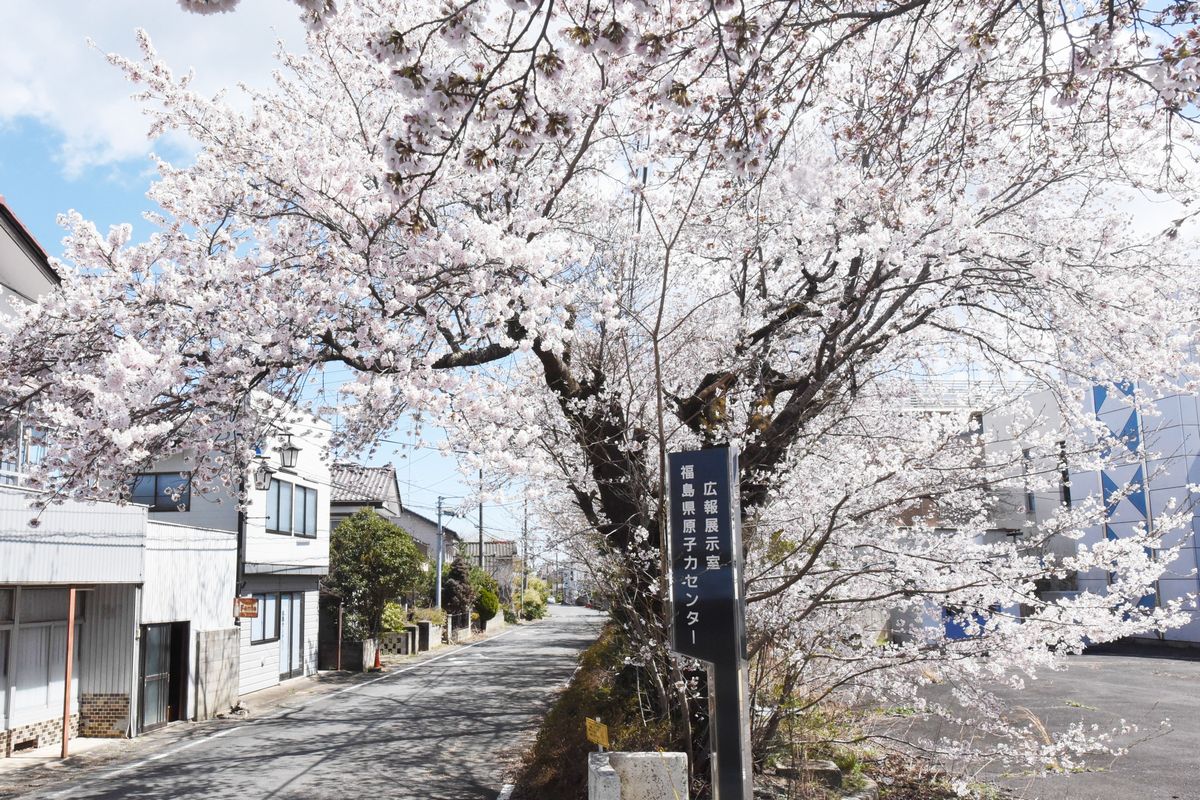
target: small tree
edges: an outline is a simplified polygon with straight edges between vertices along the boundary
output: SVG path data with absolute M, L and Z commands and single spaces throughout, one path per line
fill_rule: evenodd
M 448 573 L 443 580 L 443 607 L 448 614 L 455 615 L 468 614 L 472 608 L 475 596 L 475 590 L 471 582 L 471 567 L 461 556 L 454 559 Z
M 475 611 L 478 613 L 480 622 L 483 623 L 494 618 L 499 611 L 500 607 L 499 597 L 495 592 L 488 588 L 483 588 L 478 593 L 474 605 Z
M 333 592 L 341 596 L 348 612 L 349 630 L 353 636 L 374 636 L 379 632 L 387 603 L 411 591 L 421 577 L 423 558 L 409 534 L 400 527 L 378 515 L 370 509 L 365 509 L 344 520 L 332 531 L 330 551 L 330 574 L 326 583 Z

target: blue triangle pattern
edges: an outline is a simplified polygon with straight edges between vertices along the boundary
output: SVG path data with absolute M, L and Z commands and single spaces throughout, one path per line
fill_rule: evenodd
M 1119 437 L 1135 455 L 1138 451 L 1140 441 L 1138 427 L 1138 416 L 1135 410 L 1130 415 L 1120 433 Z
M 1119 492 L 1119 488 L 1108 474 L 1101 472 L 1101 478 L 1102 490 L 1106 516 L 1111 517 L 1115 511 L 1119 503 L 1117 496 Z
M 1144 519 L 1147 515 L 1147 511 L 1145 490 L 1142 467 L 1139 467 L 1131 480 L 1131 487 L 1137 487 L 1131 490 L 1126 498 L 1139 512 Z
M 1094 414 L 1099 415 L 1107 397 L 1107 389 L 1103 386 L 1097 385 L 1093 387 Z

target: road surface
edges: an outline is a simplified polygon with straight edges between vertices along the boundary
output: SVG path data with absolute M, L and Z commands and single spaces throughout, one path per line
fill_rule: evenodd
M 552 617 L 535 625 L 517 627 L 483 642 L 452 651 L 434 660 L 330 693 L 298 698 L 260 719 L 208 722 L 211 733 L 174 743 L 135 762 L 92 769 L 19 796 L 30 798 L 86 800 L 189 798 L 289 799 L 418 798 L 457 800 L 498 797 L 507 765 L 522 746 L 529 743 L 554 695 L 575 670 L 577 653 L 596 638 L 603 618 L 599 613 L 568 607 L 552 607 Z
M 997 763 L 950 766 L 996 784 L 1022 800 L 1198 800 L 1200 794 L 1200 660 L 1177 657 L 1167 650 L 1140 655 L 1087 655 L 1070 657 L 1066 671 L 1041 673 L 1039 679 L 1028 681 L 1022 692 L 1001 691 L 1013 705 L 1023 707 L 1051 732 L 1064 732 L 1073 724 L 1097 725 L 1099 731 L 1111 731 L 1129 722 L 1138 730 L 1116 738 L 1115 743 L 1129 749 L 1122 757 L 1098 754 L 1083 757 L 1085 767 L 1066 773 L 1040 769 L 1010 770 Z M 972 732 L 935 719 L 917 718 L 891 726 L 893 735 L 908 738 L 971 737 Z

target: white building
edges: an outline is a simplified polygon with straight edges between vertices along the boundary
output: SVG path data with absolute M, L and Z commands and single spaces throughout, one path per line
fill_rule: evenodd
M 66 703 L 68 736 L 131 736 L 173 720 L 209 717 L 236 702 L 236 632 L 232 611 L 236 570 L 236 538 L 225 531 L 150 521 L 147 507 L 71 501 L 36 511 L 31 506 L 38 496 L 23 486 L 26 468 L 40 457 L 39 431 L 11 418 L 0 425 L 0 627 L 0 753 L 61 742 Z M 58 280 L 42 249 L 0 199 L 0 299 L 27 303 L 53 290 Z M 76 595 L 73 636 L 68 636 L 71 594 Z M 68 639 L 71 643 L 69 691 L 66 685 Z
M 246 482 L 248 501 L 245 511 L 239 511 L 235 496 L 227 492 L 191 492 L 186 458 L 180 455 L 157 462 L 155 472 L 140 476 L 134 488 L 134 501 L 150 501 L 150 520 L 219 532 L 236 544 L 239 534 L 244 538 L 241 568 L 225 597 L 227 614 L 238 626 L 238 694 L 243 695 L 279 684 L 283 680 L 317 672 L 318 598 L 320 579 L 329 572 L 330 469 L 322 454 L 332 430 L 328 423 L 290 408 L 280 419 L 275 436 L 259 445 L 264 463 L 274 470 L 265 489 L 257 489 L 251 475 Z M 257 598 L 258 617 L 237 620 L 232 619 L 234 596 Z M 292 449 L 295 461 L 284 466 L 283 449 Z M 257 401 L 275 403 L 261 395 Z M 239 564 L 235 553 L 229 564 Z
M 325 422 L 284 408 L 272 439 L 260 443 L 264 464 L 275 467 L 263 489 L 250 488 L 248 508 L 240 512 L 234 496 L 193 492 L 183 457 L 167 457 L 133 481 L 131 504 L 68 502 L 34 512 L 35 494 L 22 486 L 26 467 L 40 458 L 39 432 L 15 419 L 0 425 L 0 438 L 6 445 L 0 458 L 0 753 L 62 741 L 64 698 L 69 698 L 68 735 L 129 736 L 178 720 L 209 717 L 236 704 L 238 696 L 316 671 L 318 582 L 328 569 L 330 475 L 320 455 L 331 430 Z M 57 279 L 43 251 L 0 199 L 0 297 L 26 303 L 54 289 Z M 239 595 L 258 599 L 258 617 L 237 620 L 234 601 Z M 77 595 L 74 636 L 68 636 L 68 597 Z M 66 688 L 68 638 L 72 641 L 70 690 Z
M 1152 606 L 1177 599 L 1200 596 L 1200 516 L 1196 498 L 1187 486 L 1200 483 L 1200 400 L 1193 396 L 1176 395 L 1156 401 L 1145 415 L 1138 412 L 1132 401 L 1135 386 L 1127 385 L 1114 388 L 1092 387 L 1080 392 L 1080 401 L 1115 441 L 1108 468 L 1101 471 L 1080 469 L 1065 452 L 1047 452 L 1032 445 L 1013 424 L 1013 415 L 1004 409 L 975 415 L 986 436 L 990 461 L 1012 460 L 1015 479 L 1023 472 L 1035 477 L 1024 490 L 1017 486 L 997 491 L 990 537 L 1013 536 L 1018 543 L 1035 537 L 1027 537 L 1063 505 L 1073 507 L 1090 500 L 1103 510 L 1101 515 L 1078 542 L 1054 535 L 1039 545 L 1056 556 L 1072 556 L 1078 547 L 1130 536 L 1141 527 L 1153 535 L 1161 533 L 1156 526 L 1164 513 L 1186 511 L 1191 519 L 1185 530 L 1161 531 L 1163 550 L 1180 545 L 1179 553 L 1141 603 Z M 1072 575 L 1052 585 L 1038 587 L 1044 597 L 1082 592 L 1105 593 L 1115 575 L 1099 569 Z M 1064 423 L 1056 400 L 1047 393 L 1034 393 L 1023 399 L 1040 423 L 1026 438 L 1045 440 L 1047 431 L 1063 430 Z M 1194 612 L 1190 623 L 1161 635 L 1147 634 L 1146 642 L 1191 646 L 1200 645 L 1200 613 Z M 957 402 L 942 396 L 938 408 L 980 408 L 980 398 L 962 395 Z M 926 625 L 945 624 L 948 636 L 960 635 L 955 623 L 939 618 L 938 609 L 929 609 Z
M 1130 400 L 1135 387 L 1126 385 L 1109 390 L 1097 386 L 1088 393 L 1089 410 L 1108 431 L 1123 443 L 1117 446 L 1111 467 L 1100 472 L 1071 472 L 1071 492 L 1076 498 L 1087 493 L 1104 506 L 1104 521 L 1089 528 L 1084 543 L 1128 537 L 1140 525 L 1153 534 L 1160 533 L 1156 526 L 1165 512 L 1189 511 L 1191 523 L 1184 531 L 1161 531 L 1164 548 L 1182 546 L 1152 591 L 1141 600 L 1148 606 L 1200 594 L 1198 535 L 1200 528 L 1195 496 L 1188 488 L 1188 484 L 1200 484 L 1200 403 L 1195 396 L 1175 395 L 1155 402 L 1151 413 L 1140 414 Z M 1200 614 L 1193 612 L 1191 622 L 1157 637 L 1167 644 L 1200 645 Z M 1103 593 L 1112 576 L 1102 570 L 1078 575 L 1078 589 Z

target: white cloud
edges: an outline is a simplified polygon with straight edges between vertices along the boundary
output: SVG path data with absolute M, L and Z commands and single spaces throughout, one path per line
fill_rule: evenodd
M 133 89 L 102 54 L 115 51 L 133 57 L 139 56 L 132 31 L 140 26 L 148 31 L 159 53 L 178 75 L 193 67 L 197 76 L 192 88 L 207 95 L 240 82 L 265 87 L 275 66 L 275 41 L 281 38 L 292 48 L 303 47 L 303 26 L 293 0 L 253 0 L 241 3 L 235 13 L 202 16 L 183 12 L 177 3 L 160 0 L 105 0 L 96 3 L 73 0 L 3 0 L 0 4 L 0 125 L 29 117 L 63 135 L 58 155 L 65 175 L 75 176 L 85 169 L 142 157 L 153 148 L 146 135 L 147 121 L 130 95 Z M 95 40 L 96 47 L 88 47 L 87 36 Z

